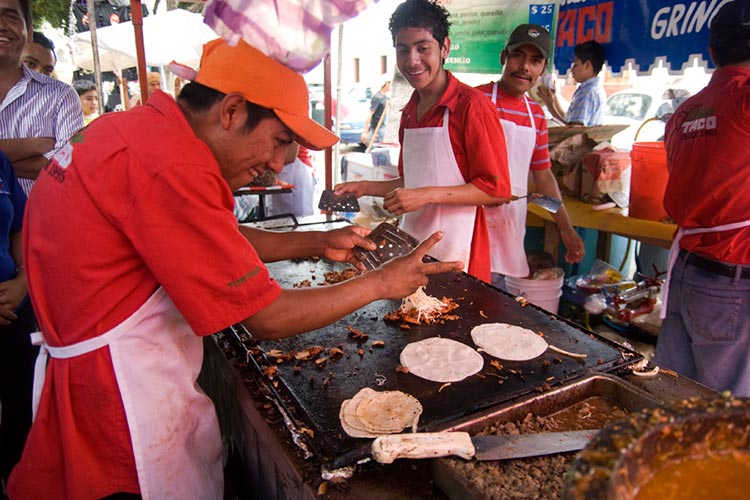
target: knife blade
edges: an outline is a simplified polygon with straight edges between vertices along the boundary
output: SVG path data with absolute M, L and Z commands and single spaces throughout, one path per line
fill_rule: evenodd
M 372 446 L 372 454 L 375 460 L 381 463 L 391 463 L 398 458 L 433 458 L 449 456 L 456 456 L 468 460 L 473 458 L 479 460 L 502 460 L 544 455 L 581 450 L 599 430 L 597 430 L 550 432 L 531 434 L 472 436 L 465 432 L 414 433 L 380 436 L 374 440 Z

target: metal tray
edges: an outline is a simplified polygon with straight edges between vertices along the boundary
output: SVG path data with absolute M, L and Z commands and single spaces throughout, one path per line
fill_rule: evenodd
M 474 434 L 492 425 L 520 421 L 529 413 L 545 417 L 553 415 L 593 397 L 602 397 L 613 405 L 630 413 L 644 409 L 664 406 L 664 402 L 652 395 L 617 377 L 606 374 L 598 374 L 580 380 L 541 395 L 523 398 L 513 402 L 489 409 L 455 424 L 447 430 L 464 431 Z M 433 479 L 440 489 L 453 500 L 482 499 L 486 496 L 476 484 L 462 474 L 457 473 L 451 465 L 450 460 L 438 459 L 432 461 Z M 559 430 L 571 430 L 565 428 Z

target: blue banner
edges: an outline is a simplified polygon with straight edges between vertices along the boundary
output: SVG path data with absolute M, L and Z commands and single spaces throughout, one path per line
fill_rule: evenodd
M 618 73 L 624 68 L 629 60 L 633 61 L 635 69 L 640 73 L 647 73 L 657 59 L 662 59 L 670 72 L 678 72 L 695 56 L 699 56 L 713 68 L 707 49 L 710 19 L 727 0 L 680 1 L 676 0 L 560 0 L 556 26 L 554 65 L 558 73 L 564 73 L 569 69 L 574 57 L 574 47 L 579 43 L 592 39 L 601 43 L 605 49 L 607 63 L 613 72 Z

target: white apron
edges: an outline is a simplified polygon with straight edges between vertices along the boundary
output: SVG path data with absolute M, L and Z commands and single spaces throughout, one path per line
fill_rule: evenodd
M 404 188 L 412 188 L 431 186 L 458 186 L 466 184 L 457 164 L 451 145 L 448 126 L 449 120 L 449 111 L 446 107 L 442 127 L 434 127 L 411 129 L 405 129 L 402 150 L 404 165 Z M 403 229 L 421 241 L 439 229 L 444 231 L 444 238 L 429 251 L 430 255 L 441 261 L 462 261 L 468 269 L 471 246 L 477 210 L 476 206 L 465 206 L 430 204 L 419 210 L 403 214 Z
M 40 331 L 31 335 L 34 343 L 41 346 L 35 370 L 33 410 L 35 417 L 44 382 L 47 354 L 58 359 L 72 358 L 109 345 L 114 370 L 128 421 L 141 493 L 144 500 L 178 499 L 185 500 L 221 500 L 223 496 L 222 442 L 215 409 L 211 401 L 198 386 L 196 381 L 201 367 L 203 355 L 202 338 L 195 335 L 164 290 L 160 287 L 135 313 L 110 331 L 77 344 L 61 347 L 47 346 Z
M 518 200 L 496 207 L 485 207 L 490 240 L 492 272 L 513 277 L 527 277 L 529 270 L 524 245 L 527 208 L 526 200 Z M 504 131 L 510 176 L 512 195 L 521 197 L 527 195 L 529 169 L 536 143 L 536 126 L 527 97 L 523 96 L 532 127 L 521 126 L 509 120 L 499 119 Z M 498 85 L 495 81 L 492 94 L 492 101 L 497 107 L 497 93 Z
M 667 276 L 661 290 L 661 295 L 662 307 L 660 313 L 660 318 L 665 319 L 667 311 L 669 288 L 672 270 L 678 256 L 680 249 L 679 243 L 683 236 L 688 235 L 715 232 L 719 232 L 737 229 L 750 226 L 750 220 L 747 220 L 738 222 L 717 226 L 705 228 L 697 228 L 685 229 L 680 227 L 671 245 L 668 260 Z

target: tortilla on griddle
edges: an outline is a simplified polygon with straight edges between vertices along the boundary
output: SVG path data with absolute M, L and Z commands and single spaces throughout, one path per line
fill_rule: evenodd
M 512 361 L 526 361 L 537 357 L 543 354 L 548 346 L 547 342 L 533 331 L 519 326 L 501 323 L 488 323 L 474 327 L 471 332 L 471 337 L 475 344 L 490 355 L 500 359 Z
M 366 438 L 399 432 L 409 426 L 415 432 L 422 410 L 422 406 L 416 398 L 400 391 L 375 391 L 369 388 L 363 388 L 352 398 L 343 402 L 340 409 L 340 419 L 342 427 L 349 436 L 360 438 Z
M 483 368 L 484 358 L 472 348 L 460 342 L 443 338 L 435 337 L 408 344 L 400 354 L 400 363 L 408 369 L 410 373 L 428 380 L 438 382 L 457 382 L 477 373 Z
M 418 421 L 422 411 L 422 406 L 416 398 L 400 391 L 384 391 L 368 397 L 364 396 L 354 410 L 354 414 L 365 427 L 377 433 L 396 433 L 410 426 L 415 433 Z
M 350 409 L 352 400 L 345 400 L 341 405 L 339 417 L 340 417 L 340 422 L 344 430 L 349 436 L 357 438 L 373 438 L 378 436 L 378 435 L 368 431 L 363 428 L 364 426 Z

